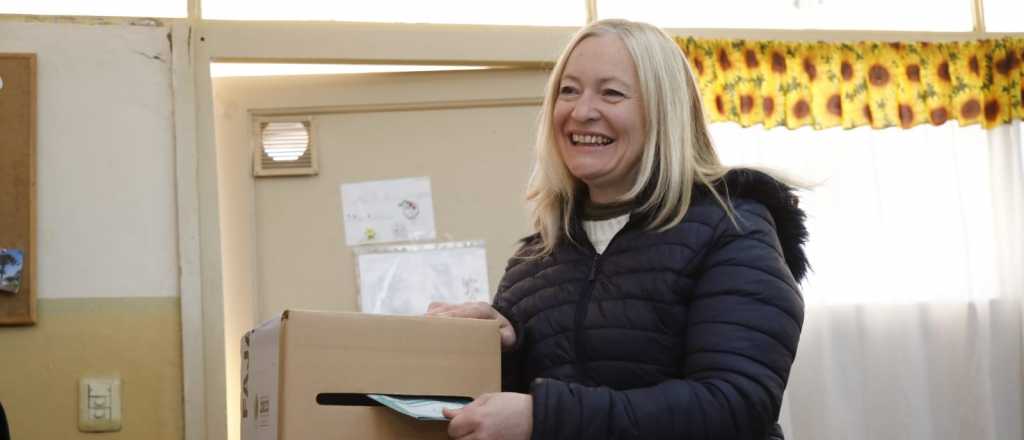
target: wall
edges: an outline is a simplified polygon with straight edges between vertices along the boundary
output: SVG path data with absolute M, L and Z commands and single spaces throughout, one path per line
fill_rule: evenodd
M 173 117 L 169 31 L 166 27 L 118 26 L 0 22 L 0 52 L 37 52 L 38 66 L 37 248 L 39 311 L 37 326 L 0 329 L 0 398 L 8 412 L 13 439 L 131 438 L 180 439 L 182 435 L 181 329 L 178 290 Z M 117 373 L 123 378 L 123 431 L 109 434 L 84 434 L 77 431 L 77 378 L 88 373 Z

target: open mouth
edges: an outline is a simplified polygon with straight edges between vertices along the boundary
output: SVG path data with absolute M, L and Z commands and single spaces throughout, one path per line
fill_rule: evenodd
M 584 134 L 578 134 L 574 133 L 570 135 L 570 141 L 574 146 L 595 147 L 607 145 L 613 143 L 614 139 L 602 135 Z

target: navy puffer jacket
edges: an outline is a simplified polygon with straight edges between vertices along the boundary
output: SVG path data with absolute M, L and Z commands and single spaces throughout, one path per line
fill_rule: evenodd
M 552 255 L 537 259 L 511 258 L 493 305 L 516 329 L 517 346 L 503 355 L 503 386 L 506 391 L 529 392 L 533 400 L 533 439 L 623 439 L 764 440 L 783 436 L 776 422 L 803 322 L 803 301 L 797 285 L 806 272 L 804 216 L 791 189 L 760 172 L 735 169 L 717 184 L 721 194 L 728 197 L 736 213 L 739 230 L 709 193 L 698 189 L 681 224 L 662 232 L 645 231 L 640 226 L 644 215 L 635 213 L 600 256 L 593 250 L 578 219 L 573 220 L 572 242 L 563 239 Z

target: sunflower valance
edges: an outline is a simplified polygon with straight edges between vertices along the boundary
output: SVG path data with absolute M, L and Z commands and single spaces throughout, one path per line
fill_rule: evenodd
M 989 127 L 1024 118 L 1024 39 L 1017 38 L 941 43 L 894 43 L 872 42 L 844 43 L 810 43 L 732 40 L 707 40 L 677 37 L 677 42 L 694 68 L 709 117 L 713 121 L 733 121 L 745 126 L 761 123 L 767 128 L 778 126 L 795 128 L 807 125 L 820 129 L 838 126 L 848 128 L 869 125 L 875 128 L 895 126 L 907 128 L 920 124 L 940 125 L 954 119 L 962 125 L 979 124 Z

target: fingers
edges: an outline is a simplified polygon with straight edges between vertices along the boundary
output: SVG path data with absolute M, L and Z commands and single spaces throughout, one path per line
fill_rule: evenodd
M 499 315 L 488 303 L 482 302 L 473 302 L 458 304 L 451 304 L 439 302 L 432 302 L 428 308 L 426 315 L 433 316 L 483 319 L 496 319 Z
M 516 340 L 516 336 L 514 328 L 510 325 L 508 326 L 503 326 L 499 328 L 501 347 L 504 350 L 508 350 L 514 347 Z
M 453 419 L 462 413 L 463 409 L 453 408 L 442 408 L 442 415 L 449 420 Z
M 497 314 L 489 304 L 484 302 L 472 302 L 463 304 L 461 311 L 466 314 L 462 317 L 481 319 L 492 319 L 496 318 Z
M 473 302 L 458 304 L 454 304 L 442 302 L 431 302 L 425 315 L 430 316 L 463 318 L 486 319 L 495 319 L 499 321 L 500 342 L 502 350 L 508 350 L 515 346 L 516 338 L 515 330 L 507 319 L 499 313 L 489 304 L 485 302 Z
M 474 409 L 484 404 L 495 396 L 496 393 L 487 393 L 479 396 L 471 402 L 464 407 L 464 409 L 468 409 L 472 408 Z
M 451 409 L 445 408 L 441 410 L 444 416 L 450 418 L 448 430 L 448 435 L 454 439 L 472 438 L 471 436 L 479 429 L 481 421 L 479 411 L 480 407 L 486 404 L 494 395 L 494 393 L 490 393 L 479 396 L 461 409 Z
M 456 306 L 453 304 L 442 302 L 431 302 L 428 307 L 426 314 L 429 315 L 436 315 L 444 312 Z
M 477 424 L 473 418 L 463 410 L 457 410 L 449 412 L 446 408 L 443 412 L 446 417 L 452 412 L 456 413 L 449 423 L 447 432 L 450 438 L 457 439 L 470 435 L 475 431 Z

